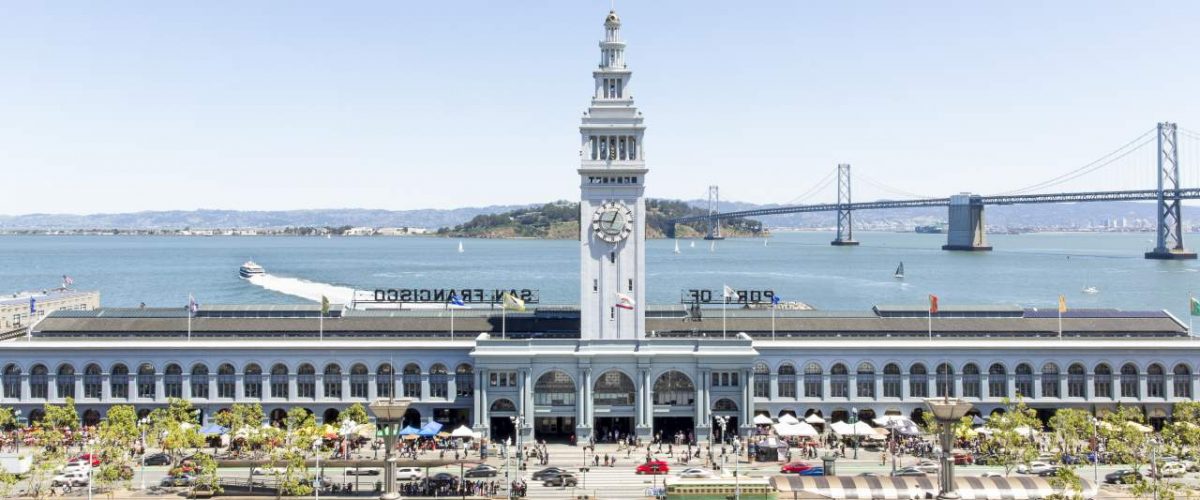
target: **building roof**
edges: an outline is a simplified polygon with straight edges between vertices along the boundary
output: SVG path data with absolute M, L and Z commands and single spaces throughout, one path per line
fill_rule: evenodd
M 40 302 L 84 297 L 94 295 L 98 295 L 98 292 L 92 291 L 83 291 L 59 288 L 50 290 L 36 291 L 20 292 L 4 296 L 0 296 L 0 306 L 23 305 L 28 305 L 31 297 Z

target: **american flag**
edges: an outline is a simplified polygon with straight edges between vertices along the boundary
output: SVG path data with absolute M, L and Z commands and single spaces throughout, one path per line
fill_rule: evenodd
M 190 315 L 194 315 L 198 310 L 199 304 L 191 294 L 189 294 L 189 303 L 187 309 Z
M 65 288 L 74 284 L 74 279 L 67 275 L 63 275 L 63 282 Z

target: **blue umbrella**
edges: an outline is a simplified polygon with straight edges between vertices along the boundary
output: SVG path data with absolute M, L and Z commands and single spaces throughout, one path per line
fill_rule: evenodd
M 222 426 L 214 423 L 210 423 L 203 426 L 199 431 L 200 434 L 206 436 L 215 436 L 222 435 L 228 432 L 228 428 Z
M 423 437 L 433 437 L 437 435 L 441 430 L 443 426 L 439 422 L 431 421 L 424 425 L 419 431 L 419 435 Z
M 409 426 L 405 426 L 398 434 L 402 436 L 409 435 L 420 435 L 420 430 L 416 428 Z

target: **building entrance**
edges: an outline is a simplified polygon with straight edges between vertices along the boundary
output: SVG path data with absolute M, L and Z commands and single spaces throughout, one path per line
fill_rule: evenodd
M 538 417 L 535 422 L 535 439 L 542 440 L 549 442 L 567 442 L 575 433 L 575 417 Z
M 736 416 L 729 415 L 726 424 L 723 436 L 720 424 L 715 415 L 712 422 L 712 436 L 715 441 L 720 442 L 731 442 L 732 439 L 738 436 L 739 422 Z
M 490 439 L 494 442 L 509 442 L 515 439 L 515 427 L 513 422 L 509 416 L 502 416 L 500 417 L 491 417 L 490 422 Z
M 614 442 L 618 439 L 624 438 L 630 435 L 634 432 L 634 417 L 597 417 L 594 422 L 593 435 L 597 442 Z
M 690 435 L 694 436 L 695 425 L 693 417 L 655 417 L 653 420 L 653 428 L 655 437 L 659 439 L 664 443 L 686 443 Z M 682 435 L 682 440 L 676 438 Z

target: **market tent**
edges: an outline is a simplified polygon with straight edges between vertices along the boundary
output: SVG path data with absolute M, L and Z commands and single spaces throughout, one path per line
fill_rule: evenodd
M 877 435 L 874 429 L 865 423 L 860 421 L 852 425 L 844 422 L 835 422 L 830 426 L 833 431 L 840 436 L 872 436 Z
M 475 437 L 475 433 L 468 426 L 463 425 L 458 428 L 453 430 L 450 434 L 451 437 L 458 438 L 471 438 Z
M 814 413 L 805 417 L 804 421 L 810 424 L 823 424 L 827 422 L 819 415 Z
M 430 421 L 422 427 L 419 431 L 419 435 L 423 437 L 433 437 L 437 435 L 441 430 L 443 426 L 439 423 L 434 421 Z
M 780 436 L 789 437 L 797 436 L 802 437 L 817 437 L 819 434 L 813 426 L 809 424 L 801 422 L 796 424 L 787 424 L 781 423 L 774 426 L 775 433 Z
M 409 426 L 405 426 L 399 433 L 399 435 L 404 436 L 408 436 L 410 435 L 415 436 L 420 434 L 420 430 L 416 428 Z
M 790 425 L 795 425 L 801 423 L 796 417 L 790 414 L 784 414 L 779 417 L 779 422 Z
M 1125 424 L 1129 427 L 1135 429 L 1143 433 L 1149 433 L 1153 432 L 1153 427 L 1143 425 L 1136 422 L 1129 421 Z
M 771 418 L 762 414 L 754 416 L 753 421 L 754 425 L 771 425 L 773 422 Z
M 215 436 L 224 434 L 228 432 L 228 428 L 227 428 L 215 423 L 209 423 L 200 428 L 199 433 L 204 436 Z

